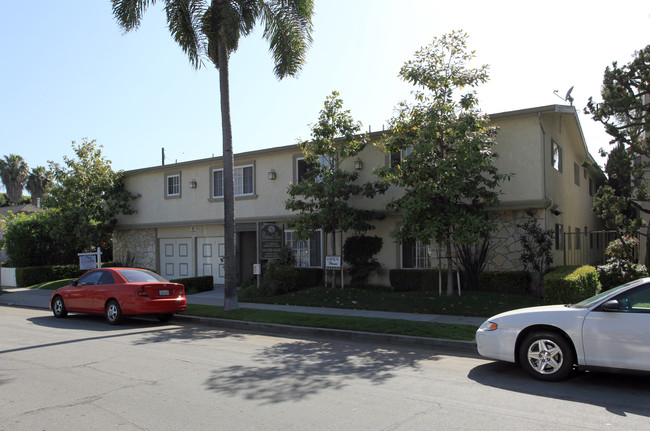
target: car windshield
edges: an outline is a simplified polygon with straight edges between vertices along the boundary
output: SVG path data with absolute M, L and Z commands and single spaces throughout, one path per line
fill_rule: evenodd
M 635 280 L 605 291 L 597 295 L 593 296 L 575 304 L 571 305 L 572 308 L 588 308 L 597 303 L 602 299 L 606 297 L 614 294 L 631 286 L 635 285 L 640 284 L 641 280 Z
M 117 270 L 129 283 L 148 282 L 169 282 L 167 280 L 157 274 L 150 271 L 145 270 L 129 269 Z

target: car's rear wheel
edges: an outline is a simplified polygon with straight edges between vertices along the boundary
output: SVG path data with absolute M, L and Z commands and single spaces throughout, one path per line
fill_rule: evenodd
M 66 308 L 62 297 L 58 295 L 53 299 L 52 304 L 52 309 L 53 313 L 56 318 L 61 318 L 66 317 L 68 313 Z
M 109 324 L 116 325 L 120 323 L 122 319 L 122 314 L 121 309 L 118 302 L 112 299 L 106 304 L 105 311 L 105 316 L 106 320 Z
M 158 314 L 157 317 L 159 321 L 165 323 L 170 321 L 173 317 L 173 313 L 160 313 L 162 314 Z
M 528 335 L 524 340 L 519 349 L 519 360 L 524 369 L 537 379 L 547 381 L 558 381 L 566 378 L 573 369 L 575 360 L 573 350 L 570 344 L 565 337 L 553 332 L 535 332 Z

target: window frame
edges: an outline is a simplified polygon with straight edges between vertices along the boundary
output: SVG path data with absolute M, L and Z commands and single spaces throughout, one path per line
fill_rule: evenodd
M 415 243 L 403 242 L 400 245 L 400 265 L 401 269 L 430 269 L 434 266 L 431 261 L 431 257 L 434 251 L 433 243 L 424 244 L 420 241 L 415 241 Z M 405 265 L 405 260 L 409 254 L 413 265 L 409 266 Z M 405 253 L 405 247 L 414 249 L 411 253 Z M 420 265 L 424 262 L 424 266 Z
M 240 197 L 255 196 L 255 164 L 246 164 L 244 165 L 238 165 L 233 168 L 234 194 L 235 197 Z M 211 169 L 211 199 L 219 200 L 224 198 L 223 177 L 223 167 L 215 168 L 217 167 Z M 238 180 L 242 182 L 241 188 L 246 187 L 245 178 L 245 169 L 249 168 L 251 169 L 250 180 L 250 192 L 245 192 L 245 188 L 241 193 L 237 193 L 238 184 Z M 221 193 L 220 195 L 216 195 L 215 179 L 217 172 L 221 172 L 221 185 L 220 189 Z M 238 171 L 240 171 L 241 175 L 238 175 Z
M 295 230 L 287 229 L 284 233 L 283 243 L 289 246 L 293 252 L 296 260 L 296 267 L 305 268 L 322 268 L 323 266 L 322 250 L 323 246 L 323 237 L 321 228 L 312 232 L 312 237 L 308 240 L 295 240 L 293 237 Z M 302 263 L 307 263 L 304 252 L 306 247 L 309 262 L 307 266 Z M 314 251 L 318 251 L 315 256 L 312 252 L 312 240 L 314 243 Z M 294 247 L 294 244 L 298 244 L 298 248 Z
M 551 142 L 551 165 L 553 169 L 559 172 L 562 172 L 562 149 L 560 145 L 556 141 L 552 139 Z
M 164 193 L 165 199 L 177 199 L 181 198 L 182 189 L 181 184 L 182 177 L 180 172 L 173 173 L 169 173 L 165 174 L 164 185 Z M 170 180 L 176 178 L 177 178 L 177 184 L 178 191 L 175 193 L 170 193 Z

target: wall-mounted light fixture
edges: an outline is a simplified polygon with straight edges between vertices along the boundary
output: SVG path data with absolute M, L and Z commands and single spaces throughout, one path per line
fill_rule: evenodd
M 276 173 L 273 168 L 268 173 L 268 179 L 271 180 L 275 180 L 276 178 Z
M 197 181 L 194 179 L 193 178 L 190 182 L 190 187 L 193 189 L 197 188 Z
M 357 158 L 356 162 L 355 160 L 354 163 L 354 168 L 357 170 L 362 170 L 363 168 L 363 163 L 360 158 Z

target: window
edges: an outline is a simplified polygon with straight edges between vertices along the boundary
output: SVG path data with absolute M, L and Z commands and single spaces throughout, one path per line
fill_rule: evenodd
M 650 313 L 650 285 L 644 285 L 625 292 L 615 298 L 619 303 L 620 311 L 632 313 Z
M 412 153 L 413 148 L 414 147 L 411 146 L 407 147 L 407 148 L 393 152 L 390 153 L 390 159 L 389 163 L 391 168 L 394 167 L 398 166 L 402 160 L 403 160 L 407 157 Z
M 115 284 L 114 278 L 112 274 L 111 273 L 107 271 L 103 271 L 103 273 L 100 279 L 99 280 L 98 284 L 102 285 Z
M 563 225 L 559 224 L 555 224 L 555 249 L 557 250 L 561 250 L 564 248 L 563 239 L 564 241 Z
M 165 178 L 166 187 L 165 196 L 167 198 L 171 198 L 180 197 L 180 174 L 168 174 Z
M 580 168 L 578 164 L 574 162 L 574 183 L 578 186 L 580 186 Z
M 98 284 L 99 280 L 101 277 L 104 271 L 94 271 L 88 273 L 82 277 L 78 280 L 78 285 L 81 286 L 90 285 L 94 285 Z
M 310 239 L 306 240 L 298 240 L 295 235 L 294 231 L 287 230 L 285 233 L 285 244 L 289 246 L 293 251 L 296 261 L 296 267 L 322 267 L 321 250 L 321 231 L 317 231 L 313 233 Z
M 254 176 L 253 166 L 234 167 L 234 192 L 235 196 L 241 196 L 252 195 L 254 192 Z M 213 169 L 213 198 L 222 198 L 224 192 L 223 169 Z
M 593 188 L 593 183 L 592 178 L 589 178 L 588 185 L 589 183 L 589 196 L 593 197 L 594 193 Z
M 433 244 L 424 244 L 418 241 L 414 243 L 406 242 L 402 244 L 402 268 L 408 268 L 425 269 L 431 267 L 431 257 L 433 253 Z
M 553 140 L 551 142 L 552 146 L 552 150 L 551 157 L 552 165 L 554 169 L 560 172 L 562 172 L 562 153 L 561 149 L 557 143 Z
M 307 177 L 309 173 L 310 167 L 310 165 L 306 162 L 304 158 L 297 158 L 296 161 L 296 169 L 295 174 L 296 184 L 298 183 Z

